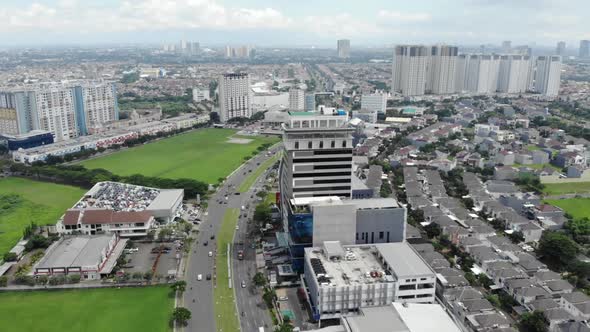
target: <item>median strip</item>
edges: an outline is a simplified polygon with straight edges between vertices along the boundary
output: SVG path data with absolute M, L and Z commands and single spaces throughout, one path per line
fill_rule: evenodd
M 269 168 L 281 157 L 282 153 L 277 152 L 274 156 L 264 162 L 244 180 L 238 188 L 238 191 L 242 193 L 247 192 L 250 188 L 262 174 L 266 170 Z

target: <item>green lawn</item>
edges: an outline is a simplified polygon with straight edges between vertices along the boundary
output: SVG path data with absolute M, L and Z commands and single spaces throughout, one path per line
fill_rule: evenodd
M 570 214 L 575 219 L 580 219 L 584 217 L 590 218 L 590 198 L 569 198 L 571 199 L 553 200 L 546 200 L 547 203 L 557 206 L 561 208 L 566 212 Z
M 571 182 L 569 183 L 544 183 L 544 193 L 547 195 L 556 195 L 576 193 L 586 193 L 590 192 L 590 182 Z
M 170 291 L 169 287 L 150 287 L 146 288 L 122 288 L 52 291 L 18 292 L 0 292 L 0 325 L 3 331 L 54 332 L 72 332 L 76 331 L 95 332 L 117 332 L 170 331 L 169 322 L 173 306 L 173 298 L 169 296 Z
M 76 187 L 61 185 L 18 178 L 8 178 L 4 179 L 0 179 L 0 195 L 13 194 L 18 195 L 24 200 L 13 209 L 4 214 L 0 214 L 0 255 L 11 249 L 22 236 L 22 232 L 25 226 L 33 222 L 39 225 L 55 224 L 60 216 L 77 201 L 78 201 L 85 191 Z
M 280 157 L 282 153 L 278 153 L 264 162 L 253 172 L 246 178 L 238 188 L 238 192 L 247 192 L 250 188 L 262 174 L 265 170 L 272 166 Z
M 216 257 L 217 277 L 217 286 L 214 290 L 214 305 L 217 331 L 221 331 L 225 332 L 232 331 L 240 331 L 240 327 L 237 316 L 234 290 L 229 287 L 227 256 L 227 246 L 232 243 L 236 225 L 237 226 L 240 210 L 236 208 L 231 208 L 226 210 L 222 222 L 221 228 L 217 236 L 217 247 L 218 249 Z M 234 287 L 240 287 L 240 285 L 234 285 Z
M 147 176 L 152 176 L 168 178 L 188 178 L 200 180 L 209 183 L 217 183 L 218 178 L 225 177 L 242 164 L 244 157 L 250 156 L 257 147 L 265 143 L 275 143 L 279 139 L 275 137 L 242 137 L 253 141 L 245 144 L 228 143 L 229 138 L 235 134 L 235 130 L 227 129 L 215 129 L 210 128 L 194 131 L 133 148 L 123 150 L 101 157 L 84 161 L 81 164 L 90 169 L 103 168 L 119 175 L 141 174 Z

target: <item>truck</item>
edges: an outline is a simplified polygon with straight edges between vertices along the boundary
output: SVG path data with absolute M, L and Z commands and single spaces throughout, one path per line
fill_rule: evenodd
M 237 256 L 239 260 L 243 260 L 244 256 L 243 250 L 239 250 L 237 253 Z

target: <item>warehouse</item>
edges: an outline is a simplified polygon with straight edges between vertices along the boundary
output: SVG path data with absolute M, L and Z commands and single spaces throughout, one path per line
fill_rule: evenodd
M 44 256 L 33 268 L 33 273 L 35 276 L 44 275 L 48 276 L 61 275 L 79 274 L 82 280 L 97 280 L 111 273 L 116 264 L 117 260 L 123 252 L 128 239 L 122 239 L 114 234 L 112 235 L 82 236 L 66 236 L 55 242 L 47 249 Z

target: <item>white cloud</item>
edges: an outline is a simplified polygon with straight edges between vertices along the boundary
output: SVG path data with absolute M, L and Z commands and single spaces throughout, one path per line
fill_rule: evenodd
M 428 13 L 408 13 L 397 11 L 380 10 L 377 15 L 377 18 L 381 21 L 385 22 L 388 21 L 394 24 L 397 23 L 409 23 L 430 21 L 433 17 Z

